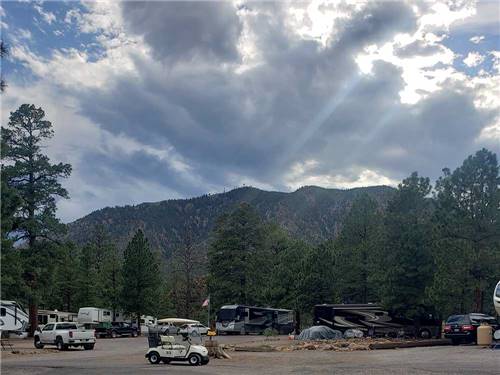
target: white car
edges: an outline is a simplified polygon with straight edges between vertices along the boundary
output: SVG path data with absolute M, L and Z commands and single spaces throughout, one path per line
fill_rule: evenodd
M 199 324 L 185 324 L 180 327 L 178 331 L 178 334 L 187 334 L 191 335 L 194 331 L 201 335 L 206 335 L 208 332 L 209 328 L 203 325 L 198 323 Z

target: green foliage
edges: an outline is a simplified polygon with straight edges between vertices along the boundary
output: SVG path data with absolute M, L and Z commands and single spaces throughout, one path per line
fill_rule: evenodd
M 376 201 L 364 193 L 354 201 L 350 211 L 344 221 L 341 233 L 335 243 L 336 250 L 335 255 L 335 265 L 334 277 L 337 282 L 337 293 L 343 303 L 365 303 L 379 300 L 379 290 L 380 256 L 382 244 L 382 234 L 383 230 L 382 213 Z
M 420 316 L 427 311 L 426 289 L 432 277 L 433 272 L 432 255 L 432 229 L 431 218 L 433 208 L 431 200 L 427 198 L 431 190 L 431 186 L 428 178 L 419 177 L 415 171 L 398 186 L 398 190 L 393 199 L 389 202 L 385 218 L 385 225 L 384 274 L 382 288 L 382 300 L 387 307 L 410 318 Z
M 151 251 L 147 240 L 141 230 L 138 230 L 125 250 L 124 254 L 123 273 L 122 306 L 126 313 L 135 313 L 138 317 L 142 314 L 149 314 L 153 312 L 159 300 L 159 296 L 158 289 L 160 285 L 159 270 L 158 260 Z
M 459 300 L 474 302 L 460 305 L 458 311 L 474 310 L 479 311 L 492 310 L 490 292 L 500 277 L 500 182 L 498 161 L 496 155 L 485 148 L 466 159 L 461 167 L 452 172 L 448 169 L 443 169 L 443 176 L 436 182 L 436 200 L 437 206 L 435 218 L 436 228 L 439 238 L 436 251 L 436 264 L 438 268 L 431 293 L 435 302 L 446 306 L 446 310 L 457 309 L 457 305 L 449 304 L 446 295 L 450 293 L 460 296 Z M 446 275 L 453 275 L 469 289 L 463 291 L 461 285 L 456 285 L 454 278 Z M 474 295 L 470 298 L 471 290 Z
M 11 216 L 12 222 L 12 232 L 18 240 L 27 240 L 31 247 L 38 238 L 52 239 L 58 236 L 65 229 L 55 217 L 56 205 L 56 198 L 68 198 L 67 192 L 61 185 L 58 180 L 69 176 L 71 172 L 71 165 L 62 163 L 51 164 L 49 158 L 41 152 L 43 141 L 50 139 L 54 135 L 50 121 L 44 120 L 45 114 L 41 108 L 37 108 L 33 105 L 24 104 L 16 111 L 11 113 L 9 122 L 7 127 L 1 129 L 2 146 L 2 160 L 6 162 L 3 167 L 3 178 L 9 188 L 15 189 L 16 194 L 21 198 L 17 211 Z

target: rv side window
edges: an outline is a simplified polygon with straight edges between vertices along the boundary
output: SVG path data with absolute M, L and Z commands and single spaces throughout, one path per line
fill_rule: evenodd
M 110 314 L 110 312 L 109 311 L 105 311 L 104 314 L 105 316 L 109 316 Z
M 6 316 L 6 309 L 2 307 L 1 309 L 0 307 L 0 316 Z

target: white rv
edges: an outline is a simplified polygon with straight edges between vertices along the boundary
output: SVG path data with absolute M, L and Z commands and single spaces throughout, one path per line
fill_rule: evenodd
M 18 332 L 25 331 L 29 323 L 29 316 L 20 304 L 14 301 L 6 301 L 2 300 L 0 303 L 0 330 L 2 333 L 14 332 Z
M 56 310 L 46 310 L 40 309 L 42 310 L 38 310 L 38 314 L 37 318 L 39 327 L 43 326 L 49 323 L 66 322 L 76 322 L 78 314 L 69 312 L 64 312 Z
M 83 307 L 79 309 L 77 321 L 78 320 L 78 324 L 96 325 L 100 323 L 107 322 L 112 322 L 112 313 L 110 310 L 93 307 Z
M 500 317 L 500 281 L 499 281 L 496 286 L 493 297 L 494 306 L 497 313 Z

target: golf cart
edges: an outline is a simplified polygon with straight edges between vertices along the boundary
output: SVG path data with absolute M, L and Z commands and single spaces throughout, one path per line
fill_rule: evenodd
M 173 361 L 177 361 L 188 362 L 191 366 L 204 365 L 209 362 L 208 349 L 201 344 L 201 337 L 199 337 L 200 341 L 200 345 L 192 344 L 192 337 L 188 334 L 184 334 L 180 336 L 168 336 L 162 335 L 156 330 L 150 330 L 148 336 L 149 348 L 145 356 L 151 364 L 158 364 L 161 362 L 167 364 Z

